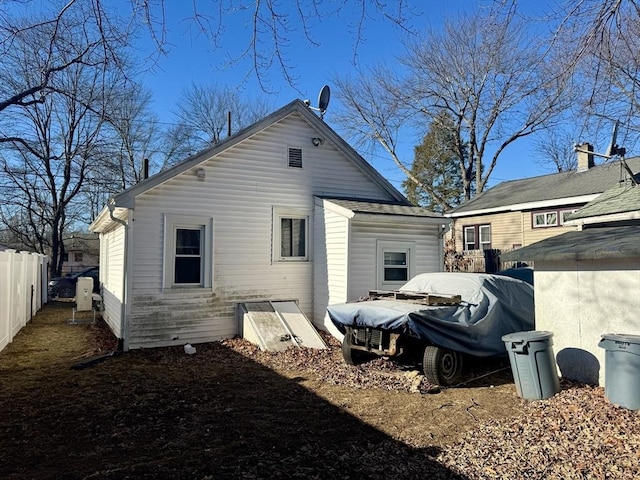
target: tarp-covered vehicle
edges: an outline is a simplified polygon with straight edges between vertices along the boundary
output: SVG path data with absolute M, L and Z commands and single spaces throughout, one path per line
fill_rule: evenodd
M 463 356 L 488 357 L 507 355 L 502 336 L 510 333 L 534 329 L 534 298 L 532 285 L 519 279 L 493 274 L 451 272 L 453 273 L 427 273 L 416 276 L 398 290 L 390 292 L 371 291 L 366 299 L 357 302 L 329 305 L 326 310 L 332 322 L 344 335 L 342 350 L 345 362 L 356 365 L 374 354 L 393 357 L 402 355 L 408 357 L 422 356 L 423 370 L 428 382 L 440 385 L 453 385 L 459 381 L 462 371 Z

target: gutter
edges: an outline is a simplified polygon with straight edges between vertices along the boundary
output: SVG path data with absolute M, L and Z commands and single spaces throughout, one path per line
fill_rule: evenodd
M 121 224 L 124 228 L 123 277 L 122 291 L 121 314 L 120 320 L 121 324 L 122 340 L 122 350 L 126 352 L 129 350 L 129 335 L 128 328 L 129 324 L 127 316 L 127 306 L 128 258 L 129 226 L 127 222 L 115 217 L 113 213 L 116 206 L 114 200 L 111 198 L 107 205 L 109 210 L 109 215 L 112 221 Z

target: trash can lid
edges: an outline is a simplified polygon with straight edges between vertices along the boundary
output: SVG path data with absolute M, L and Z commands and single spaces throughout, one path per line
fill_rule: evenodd
M 554 333 L 547 331 L 524 331 L 520 332 L 516 332 L 512 333 L 502 336 L 502 340 L 506 342 L 532 342 L 537 341 L 546 340 L 552 337 Z
M 616 342 L 620 342 L 634 344 L 640 344 L 640 335 L 628 334 L 615 334 L 611 333 L 602 335 L 602 340 L 607 340 Z

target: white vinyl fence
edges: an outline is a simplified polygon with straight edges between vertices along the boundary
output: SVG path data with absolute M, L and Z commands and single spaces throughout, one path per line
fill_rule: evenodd
M 47 300 L 47 269 L 48 259 L 45 255 L 23 252 L 17 252 L 13 250 L 0 251 L 0 352 L 6 347 L 20 330 L 42 306 Z

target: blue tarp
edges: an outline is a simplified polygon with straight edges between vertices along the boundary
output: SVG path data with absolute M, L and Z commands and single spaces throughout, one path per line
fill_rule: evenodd
M 534 330 L 534 304 L 533 287 L 524 281 L 500 275 L 472 273 L 429 273 L 416 276 L 401 288 L 400 292 L 428 293 L 436 295 L 461 295 L 462 304 L 450 306 L 433 306 L 394 300 L 373 300 L 327 306 L 328 316 L 341 332 L 345 334 L 345 327 L 371 327 L 417 337 L 434 345 L 475 356 L 495 356 L 507 354 L 501 336 L 514 332 Z

